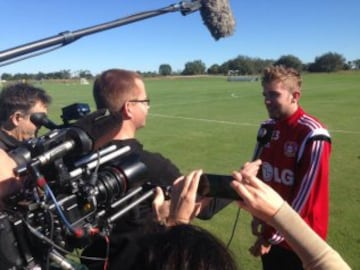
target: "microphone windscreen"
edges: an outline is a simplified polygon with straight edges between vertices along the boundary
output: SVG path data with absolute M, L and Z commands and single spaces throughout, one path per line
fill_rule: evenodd
M 228 0 L 201 0 L 201 4 L 200 13 L 204 23 L 207 27 L 215 40 L 232 35 L 234 33 L 235 25 L 235 20 L 232 13 Z

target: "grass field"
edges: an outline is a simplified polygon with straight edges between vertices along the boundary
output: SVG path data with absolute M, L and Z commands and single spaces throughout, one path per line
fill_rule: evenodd
M 147 79 L 146 84 L 151 103 L 151 107 L 146 128 L 139 132 L 139 138 L 149 150 L 160 152 L 174 161 L 185 174 L 195 168 L 203 168 L 206 172 L 227 173 L 238 168 L 251 157 L 259 123 L 267 117 L 261 94 L 260 82 L 227 82 L 225 77 L 205 77 L 203 78 L 181 78 Z M 316 116 L 327 124 L 332 136 L 333 146 L 331 162 L 331 204 L 329 242 L 347 261 L 355 269 L 360 269 L 360 219 L 358 215 L 360 208 L 360 108 L 360 72 L 355 72 L 331 74 L 305 74 L 301 104 L 306 111 Z M 91 93 L 91 85 L 86 85 L 59 83 L 44 83 L 40 85 L 50 92 L 54 100 L 50 110 L 50 118 L 56 122 L 60 122 L 61 108 L 75 102 L 86 102 L 94 109 Z M 247 250 L 253 242 L 249 227 L 250 216 L 242 210 L 231 247 L 241 269 L 261 269 L 259 260 L 250 256 Z M 231 205 L 209 221 L 195 221 L 201 225 L 212 231 L 225 242 L 229 241 L 238 207 Z

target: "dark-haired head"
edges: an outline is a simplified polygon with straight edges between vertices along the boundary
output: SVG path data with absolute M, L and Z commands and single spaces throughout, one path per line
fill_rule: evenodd
M 209 232 L 200 227 L 192 225 L 177 225 L 162 231 L 145 234 L 138 238 L 136 250 L 132 244 L 132 251 L 136 251 L 136 254 L 128 254 L 122 257 L 127 260 L 132 259 L 133 263 L 129 269 L 139 269 L 148 270 L 152 269 L 163 270 L 187 270 L 191 269 L 196 270 L 233 270 L 237 269 L 236 264 L 231 253 L 222 242 Z M 115 269 L 120 266 L 121 262 L 114 260 L 111 269 Z
M 39 102 L 46 107 L 51 103 L 51 97 L 41 88 L 25 83 L 14 83 L 16 84 L 11 84 L 3 88 L 0 94 L 0 121 L 3 122 L 8 120 L 8 119 L 14 112 L 19 111 L 24 114 L 28 114 L 33 107 Z

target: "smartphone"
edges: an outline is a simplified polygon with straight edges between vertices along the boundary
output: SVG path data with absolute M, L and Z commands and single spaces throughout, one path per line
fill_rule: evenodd
M 229 184 L 235 179 L 230 175 L 207 174 L 206 173 L 201 176 L 198 189 L 197 194 L 201 196 L 210 197 L 222 198 L 226 199 L 241 200 L 241 198 L 236 192 Z

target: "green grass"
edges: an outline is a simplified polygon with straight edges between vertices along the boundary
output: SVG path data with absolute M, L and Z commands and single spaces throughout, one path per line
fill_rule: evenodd
M 173 160 L 184 173 L 196 168 L 203 168 L 206 172 L 227 173 L 240 167 L 243 163 L 251 158 L 259 123 L 267 117 L 261 94 L 260 82 L 227 82 L 224 77 L 212 77 L 210 78 L 183 78 L 147 79 L 146 84 L 151 103 L 151 107 L 146 128 L 139 131 L 138 137 L 149 150 L 159 152 Z M 355 269 L 360 268 L 360 258 L 358 254 L 360 247 L 360 219 L 358 215 L 360 208 L 360 163 L 360 72 L 355 72 L 331 74 L 305 74 L 301 103 L 305 110 L 321 119 L 329 128 L 332 135 L 333 147 L 331 162 L 331 198 L 330 227 L 328 241 L 347 261 Z M 75 102 L 87 102 L 94 109 L 91 93 L 91 85 L 45 83 L 41 86 L 50 92 L 54 100 L 50 110 L 50 117 L 55 121 L 60 122 L 61 108 Z M 259 260 L 250 256 L 248 250 L 253 240 L 249 226 L 250 216 L 241 210 L 240 218 L 231 247 L 241 269 L 261 269 Z M 210 230 L 225 242 L 229 240 L 235 219 L 237 207 L 232 205 L 209 221 L 195 221 Z

